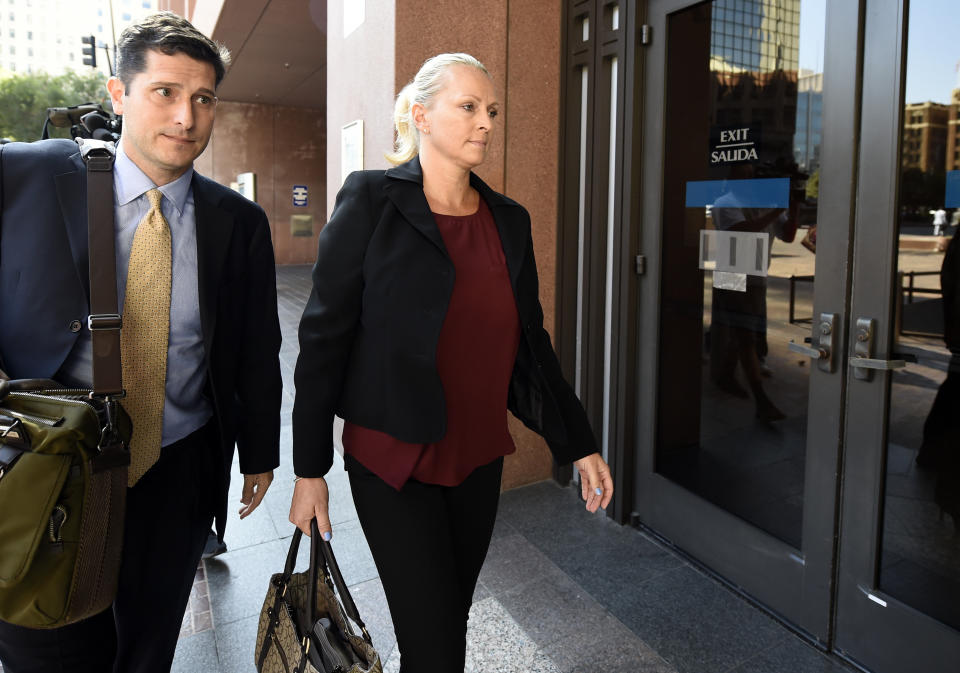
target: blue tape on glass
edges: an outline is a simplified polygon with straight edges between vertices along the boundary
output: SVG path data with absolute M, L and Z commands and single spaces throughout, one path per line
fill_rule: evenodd
M 766 178 L 762 179 L 700 181 L 690 181 L 686 183 L 686 207 L 703 207 L 708 206 L 734 208 L 789 208 L 790 178 Z
M 946 173 L 945 208 L 955 208 L 960 207 L 960 170 L 951 170 Z

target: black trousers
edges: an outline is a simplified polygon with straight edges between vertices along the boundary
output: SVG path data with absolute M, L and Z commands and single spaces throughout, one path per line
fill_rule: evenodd
M 167 673 L 172 663 L 185 609 L 203 548 L 213 517 L 208 495 L 207 457 L 214 448 L 209 426 L 163 449 L 157 463 L 128 491 L 124 538 L 118 593 L 112 608 L 80 622 L 52 630 L 28 629 L 0 622 L 0 661 L 7 673 Z
M 459 486 L 447 487 L 410 481 L 398 492 L 348 455 L 346 463 L 358 516 L 381 578 L 390 610 L 401 655 L 401 673 L 458 673 L 464 670 L 467 620 L 476 583 L 488 549 L 496 517 L 503 463 L 502 457 L 477 469 Z

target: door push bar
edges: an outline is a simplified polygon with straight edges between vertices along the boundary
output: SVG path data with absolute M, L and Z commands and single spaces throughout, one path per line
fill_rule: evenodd
M 849 360 L 850 366 L 854 368 L 854 378 L 862 380 L 872 380 L 874 370 L 888 371 L 906 367 L 906 359 L 894 359 L 886 360 L 873 358 L 874 338 L 876 322 L 874 319 L 858 318 L 856 324 L 856 339 L 854 347 L 854 355 Z
M 793 352 L 807 356 L 817 361 L 817 365 L 820 370 L 830 373 L 835 370 L 834 353 L 834 337 L 838 314 L 821 313 L 817 328 L 819 332 L 816 346 L 810 347 L 791 340 L 788 344 L 788 349 Z

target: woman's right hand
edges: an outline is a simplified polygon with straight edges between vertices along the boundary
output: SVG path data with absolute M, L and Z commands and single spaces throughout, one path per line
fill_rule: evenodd
M 310 521 L 316 517 L 319 531 L 324 540 L 330 541 L 332 534 L 328 511 L 328 490 L 324 477 L 317 478 L 301 478 L 296 481 L 290 509 L 289 521 L 298 527 L 306 535 L 310 536 Z

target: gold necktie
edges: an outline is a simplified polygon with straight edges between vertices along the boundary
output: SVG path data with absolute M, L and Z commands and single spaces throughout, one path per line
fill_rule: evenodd
M 134 427 L 131 442 L 131 462 L 127 482 L 131 487 L 157 460 L 160 455 L 170 317 L 171 285 L 171 236 L 169 226 L 161 211 L 161 192 L 155 188 L 147 192 L 151 207 L 136 229 L 130 256 L 123 313 L 121 341 L 122 373 L 126 396 L 122 404 L 130 416 Z

